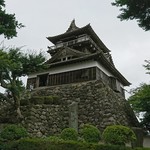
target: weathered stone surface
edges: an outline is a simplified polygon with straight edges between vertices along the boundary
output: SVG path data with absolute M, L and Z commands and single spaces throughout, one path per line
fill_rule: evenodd
M 55 95 L 59 96 L 61 101 L 60 105 L 48 105 L 40 104 L 42 105 L 22 106 L 21 109 L 24 116 L 24 120 L 22 122 L 23 126 L 27 128 L 29 132 L 32 136 L 43 137 L 51 135 L 58 133 L 63 129 L 69 126 L 69 119 L 70 115 L 69 110 L 69 106 L 73 103 L 78 103 L 78 127 L 79 127 L 86 123 L 90 123 L 96 126 L 102 131 L 106 126 L 114 124 L 120 124 L 134 127 L 138 127 L 138 122 L 132 110 L 127 102 L 123 97 L 116 93 L 101 81 L 89 81 L 91 82 L 86 82 L 75 84 L 70 84 L 66 85 L 56 86 L 33 90 L 30 96 L 39 96 L 37 95 L 44 96 Z M 1 118 L 3 119 L 7 117 L 9 118 L 13 118 L 14 114 L 12 113 L 12 109 L 10 104 L 0 102 L 0 110 Z
M 78 103 L 76 102 L 72 102 L 69 106 L 69 127 L 73 128 L 77 130 L 78 130 Z

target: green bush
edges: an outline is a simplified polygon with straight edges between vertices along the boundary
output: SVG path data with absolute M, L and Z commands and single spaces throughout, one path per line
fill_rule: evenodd
M 52 104 L 59 105 L 60 103 L 60 98 L 57 96 L 44 96 L 44 104 Z
M 53 97 L 51 96 L 44 96 L 44 104 L 52 104 L 53 102 Z
M 14 125 L 8 125 L 1 131 L 0 136 L 1 138 L 7 141 L 11 141 L 20 139 L 21 138 L 27 137 L 27 133 L 26 129 L 20 126 Z
M 99 129 L 92 125 L 86 124 L 81 128 L 80 133 L 81 138 L 83 138 L 86 142 L 97 143 L 100 141 L 100 137 L 101 135 Z
M 16 150 L 16 142 L 14 141 L 8 141 L 10 142 L 6 142 L 0 143 L 0 150 Z
M 94 144 L 82 142 L 72 141 L 63 141 L 65 140 L 59 141 L 51 141 L 48 139 L 43 139 L 35 138 L 31 139 L 27 138 L 29 139 L 22 139 L 18 141 L 17 142 L 15 145 L 15 149 L 20 150 L 131 150 L 131 148 L 128 148 L 123 146 L 107 145 Z M 8 149 L 2 149 L 4 150 L 8 150 Z M 13 150 L 14 149 L 10 149 L 9 150 Z
M 36 104 L 34 105 L 39 104 L 56 104 L 56 105 L 60 104 L 60 98 L 57 96 L 34 96 L 30 98 L 30 103 L 32 104 Z
M 136 136 L 132 129 L 129 128 L 121 125 L 111 125 L 113 126 L 108 126 L 104 131 L 102 135 L 103 140 L 107 143 L 117 145 L 125 145 L 125 143 L 131 142 L 135 140 L 136 140 Z
M 150 148 L 136 148 L 133 150 L 150 150 Z
M 34 105 L 39 104 L 43 104 L 44 102 L 44 97 L 42 96 L 34 96 L 30 98 L 30 103 L 32 104 L 36 104 Z
M 45 138 L 48 139 L 48 140 L 56 142 L 56 141 L 59 142 L 63 141 L 63 139 L 59 136 L 52 136 Z
M 64 129 L 61 133 L 60 136 L 63 140 L 72 140 L 77 141 L 78 137 L 78 135 L 77 131 L 73 128 L 68 128 Z

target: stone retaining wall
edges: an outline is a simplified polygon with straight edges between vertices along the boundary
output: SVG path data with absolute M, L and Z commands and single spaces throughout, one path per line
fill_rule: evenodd
M 90 123 L 96 126 L 102 131 L 106 126 L 114 124 L 120 124 L 134 127 L 138 127 L 138 122 L 132 110 L 126 100 L 122 96 L 115 92 L 102 82 L 100 81 L 91 81 L 89 82 L 85 82 L 76 84 L 72 84 L 42 88 L 36 89 L 31 92 L 31 96 L 42 96 L 57 95 L 60 99 L 61 103 L 58 105 L 50 105 L 42 104 L 26 106 L 22 106 L 21 109 L 23 113 L 24 117 L 22 124 L 27 128 L 31 135 L 40 137 L 60 133 L 61 130 L 67 127 L 69 127 L 70 117 L 73 116 L 72 120 L 75 124 L 77 122 L 78 127 L 79 127 L 86 123 Z M 78 112 L 72 112 L 72 115 L 70 115 L 70 110 L 71 112 L 70 105 L 75 102 L 77 105 L 75 110 Z M 1 114 L 4 109 L 0 109 Z

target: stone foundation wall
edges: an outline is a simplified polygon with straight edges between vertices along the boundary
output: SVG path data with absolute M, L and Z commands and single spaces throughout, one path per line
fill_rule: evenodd
M 126 100 L 121 96 L 115 92 L 102 82 L 100 81 L 91 81 L 89 82 L 85 82 L 76 84 L 72 84 L 42 88 L 36 89 L 31 92 L 31 96 L 42 96 L 57 95 L 60 99 L 61 103 L 58 105 L 50 105 L 42 104 L 38 105 L 22 106 L 21 109 L 24 115 L 24 119 L 22 123 L 28 130 L 33 136 L 38 136 L 38 137 L 56 134 L 61 132 L 60 131 L 65 128 L 70 126 L 70 121 L 73 121 L 79 127 L 86 123 L 90 123 L 96 126 L 102 131 L 106 126 L 114 124 L 120 124 L 134 127 L 138 127 L 138 122 L 132 110 Z M 74 110 L 78 112 L 70 112 L 73 103 L 77 103 L 76 104 L 77 109 Z M 4 109 L 0 109 L 1 114 Z M 69 118 L 72 117 L 74 118 Z
M 67 124 L 66 123 L 62 117 L 62 113 L 65 114 L 65 113 L 62 107 L 58 105 L 35 105 L 29 108 L 22 108 L 23 112 L 23 115 L 26 116 L 22 122 L 23 126 L 25 126 L 28 130 L 28 131 L 32 136 L 36 136 L 39 137 L 53 135 L 57 133 L 61 133 L 60 132 L 63 127 L 63 124 Z

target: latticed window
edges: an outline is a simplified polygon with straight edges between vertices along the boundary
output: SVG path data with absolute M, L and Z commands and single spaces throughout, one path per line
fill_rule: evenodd
M 92 80 L 96 79 L 96 68 L 94 67 L 90 68 L 89 68 L 77 70 L 73 71 L 65 72 L 62 73 L 49 75 L 49 79 L 48 84 L 50 86 L 54 85 L 58 85 L 72 83 L 81 82 L 85 81 Z

